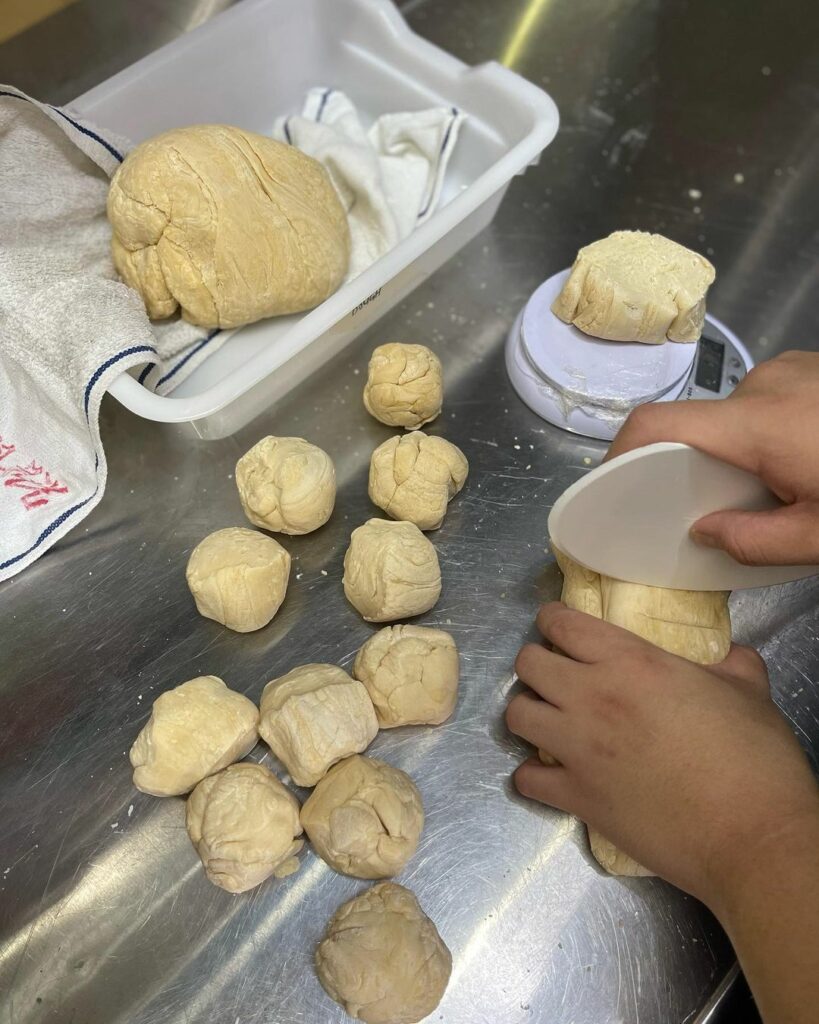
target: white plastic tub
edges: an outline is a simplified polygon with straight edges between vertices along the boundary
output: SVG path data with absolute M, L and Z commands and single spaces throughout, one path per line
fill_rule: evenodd
M 124 405 L 142 417 L 167 422 L 191 422 L 201 437 L 218 438 L 233 433 L 330 358 L 422 282 L 491 221 L 512 177 L 534 163 L 558 130 L 558 111 L 548 94 L 494 62 L 471 68 L 411 32 L 390 0 L 246 0 L 77 98 L 71 107 L 98 124 L 138 141 L 170 128 L 193 123 L 224 122 L 266 134 L 277 116 L 299 110 L 306 90 L 317 85 L 330 85 L 347 93 L 366 117 L 440 104 L 457 106 L 468 115 L 447 173 L 439 209 L 424 225 L 355 279 L 309 313 L 263 321 L 239 330 L 168 397 L 159 397 L 126 373 L 115 381 L 110 392 Z

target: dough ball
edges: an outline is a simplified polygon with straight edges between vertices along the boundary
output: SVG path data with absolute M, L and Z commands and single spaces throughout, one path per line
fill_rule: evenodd
M 284 599 L 288 583 L 291 560 L 289 553 L 274 539 L 247 528 L 226 528 L 211 534 L 198 544 L 191 554 L 186 571 L 187 582 L 200 614 L 216 621 L 237 632 L 251 632 L 268 624 L 276 614 Z
M 347 675 L 341 668 L 327 664 L 308 664 L 294 669 L 285 675 L 268 683 L 262 694 L 259 731 L 273 752 L 285 765 L 293 780 L 298 786 L 314 786 L 337 761 L 366 749 L 377 733 L 378 726 L 372 703 L 363 684 Z
M 381 882 L 340 907 L 332 917 L 316 955 L 317 974 L 324 989 L 352 1017 L 370 1024 L 415 1024 L 433 1011 L 444 995 L 451 971 L 451 955 L 431 920 L 423 913 L 413 893 L 396 883 Z
M 441 526 L 450 500 L 462 489 L 468 473 L 468 461 L 459 448 L 443 438 L 425 435 L 421 430 L 388 439 L 375 450 L 371 458 L 369 477 L 369 496 L 372 501 L 394 519 L 412 522 L 422 530 L 433 530 Z
M 378 347 L 373 351 L 368 368 L 368 376 L 363 395 L 364 404 L 368 412 L 381 422 L 391 426 L 414 430 L 436 418 L 441 410 L 443 399 L 442 370 L 440 360 L 428 347 L 417 344 L 389 343 Z
M 600 575 L 577 564 L 555 548 L 555 556 L 564 577 L 561 599 L 568 607 L 583 611 L 629 630 L 668 652 L 701 664 L 711 664 L 723 661 L 731 648 L 731 626 L 727 592 L 706 592 L 665 589 L 626 582 Z M 604 869 L 613 874 L 629 876 L 644 876 L 652 874 L 594 830 L 588 829 L 592 853 Z M 538 751 L 543 763 L 556 763 L 546 751 Z
M 459 678 L 459 656 L 454 640 L 447 632 L 432 628 L 403 624 L 382 628 L 363 645 L 356 658 L 353 673 L 365 686 L 375 707 L 380 728 L 388 728 L 405 725 L 439 725 L 451 716 L 456 704 Z
M 229 689 L 222 680 L 214 676 L 201 676 L 186 682 L 160 695 L 154 702 L 150 718 L 139 734 L 130 751 L 130 762 L 134 768 L 133 781 L 137 789 L 156 796 L 173 796 L 187 793 L 199 782 L 245 756 L 255 745 L 258 739 L 259 711 L 249 699 Z
M 254 525 L 276 532 L 294 535 L 307 534 L 325 524 L 333 511 L 336 493 L 335 469 L 332 460 L 323 450 L 301 438 L 266 436 L 255 445 L 237 462 L 235 476 L 242 505 L 248 518 Z
M 589 335 L 606 340 L 658 344 L 666 341 L 697 342 L 704 324 L 706 292 L 715 279 L 715 269 L 707 259 L 661 235 L 638 231 L 618 231 L 581 249 L 560 294 L 551 307 L 556 316 Z
M 336 871 L 360 878 L 371 879 L 389 877 L 399 873 L 416 850 L 423 825 L 424 815 L 420 792 L 406 773 L 382 761 L 356 755 L 337 763 L 318 784 L 302 808 L 301 823 L 317 853 Z
M 299 869 L 296 855 L 303 845 L 298 801 L 265 766 L 249 763 L 233 765 L 199 783 L 187 800 L 186 823 L 188 834 L 202 861 L 209 880 L 229 892 L 240 893 L 256 886 L 270 876 L 283 877 Z
M 223 125 L 197 125 L 169 131 L 141 143 L 130 152 L 112 179 L 108 197 L 108 217 L 113 230 L 112 251 L 116 268 L 127 284 L 141 294 L 150 318 L 167 318 L 180 307 L 184 319 L 207 328 L 232 328 L 267 317 L 303 311 L 319 304 L 338 288 L 347 273 L 350 242 L 345 212 L 322 165 L 297 149 L 258 134 Z
M 345 556 L 343 584 L 346 597 L 367 621 L 379 622 L 406 618 L 421 614 L 435 606 L 441 591 L 441 577 L 437 555 L 432 544 L 413 523 L 372 519 L 352 532 L 350 544 Z

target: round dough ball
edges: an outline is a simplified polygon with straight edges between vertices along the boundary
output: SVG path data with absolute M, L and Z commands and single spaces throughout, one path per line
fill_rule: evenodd
M 443 401 L 442 368 L 439 358 L 426 346 L 417 344 L 389 343 L 378 347 L 373 351 L 368 368 L 368 376 L 363 395 L 364 404 L 368 412 L 383 424 L 415 430 L 436 418 L 440 413 Z
M 441 575 L 437 556 L 433 545 L 413 523 L 372 519 L 352 532 L 350 544 L 345 556 L 343 584 L 346 597 L 367 621 L 378 622 L 395 620 L 422 614 L 434 606 L 441 593 Z
M 270 876 L 283 877 L 299 869 L 296 855 L 303 845 L 298 801 L 265 766 L 243 762 L 233 765 L 199 783 L 188 799 L 186 807 L 186 825 L 189 836 L 202 861 L 209 880 L 229 892 L 240 893 L 256 886 Z
M 255 745 L 258 739 L 259 711 L 249 699 L 229 689 L 222 680 L 214 676 L 204 676 L 192 679 L 160 695 L 154 702 L 150 718 L 131 747 L 130 762 L 134 768 L 133 781 L 137 789 L 156 796 L 172 796 L 187 793 L 199 782 L 245 756 Z
M 294 669 L 267 684 L 262 694 L 259 732 L 299 786 L 314 786 L 337 761 L 366 749 L 379 729 L 372 703 L 363 684 L 353 679 L 337 666 L 326 664 L 308 664 Z
M 167 131 L 138 145 L 126 157 L 111 181 L 107 209 L 113 232 L 112 250 L 115 266 L 126 283 L 141 295 L 151 318 L 167 318 L 180 307 L 184 319 L 209 328 L 232 328 L 271 316 L 298 312 L 314 307 L 336 291 L 347 273 L 350 243 L 346 214 L 322 165 L 294 147 L 227 125 L 197 125 Z
M 419 626 L 402 624 L 381 629 L 364 644 L 357 655 L 353 673 L 364 684 L 374 705 L 380 728 L 388 728 L 405 725 L 440 724 L 450 717 L 456 704 L 459 678 L 459 656 L 453 637 L 441 630 Z
M 248 518 L 254 525 L 276 532 L 294 535 L 307 534 L 325 524 L 333 511 L 336 494 L 335 472 L 333 462 L 323 450 L 301 438 L 266 436 L 237 461 L 235 476 L 242 505 Z
M 661 235 L 640 231 L 618 231 L 581 249 L 561 292 L 550 308 L 557 317 L 593 337 L 615 341 L 659 344 L 669 340 L 679 342 L 697 342 L 704 324 L 706 292 L 715 279 L 715 269 L 709 261 L 695 252 Z
M 400 872 L 417 847 L 424 821 L 423 807 L 419 791 L 406 773 L 382 761 L 356 755 L 348 758 L 333 767 L 319 783 L 302 808 L 301 823 L 317 853 L 336 871 L 359 878 L 370 879 L 390 877 Z
M 425 435 L 421 430 L 409 434 L 396 436 L 387 440 L 376 449 L 371 458 L 369 477 L 369 496 L 372 501 L 394 519 L 412 522 L 422 530 L 433 530 L 441 526 L 450 500 L 462 489 L 468 473 L 468 461 L 459 448 L 443 438 Z
M 324 938 L 317 949 L 316 966 L 319 980 L 330 997 L 343 1006 L 349 1015 L 368 1024 L 415 1024 L 433 1011 L 444 995 L 452 967 L 451 955 L 430 918 L 424 914 L 412 892 L 396 883 L 381 882 L 341 906 L 331 918 Z
M 200 614 L 216 621 L 237 632 L 251 632 L 269 624 L 284 600 L 289 577 L 291 560 L 289 553 L 274 539 L 247 528 L 226 528 L 210 534 L 194 548 L 187 565 L 186 578 Z

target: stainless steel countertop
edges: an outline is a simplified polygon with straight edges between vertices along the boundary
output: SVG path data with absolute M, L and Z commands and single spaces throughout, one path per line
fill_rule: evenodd
M 442 599 L 422 621 L 451 630 L 464 658 L 456 717 L 442 728 L 382 731 L 370 751 L 408 770 L 422 790 L 428 816 L 421 847 L 399 879 L 415 890 L 454 953 L 454 972 L 445 999 L 430 1019 L 448 1024 L 675 1024 L 694 1020 L 731 966 L 731 950 L 713 919 L 698 903 L 658 880 L 617 881 L 595 869 L 578 823 L 514 795 L 508 777 L 524 752 L 501 723 L 515 651 L 529 635 L 537 602 L 558 596 L 560 579 L 545 546 L 546 513 L 558 494 L 602 456 L 603 444 L 566 435 L 542 423 L 512 394 L 503 369 L 502 345 L 515 313 L 540 280 L 569 262 L 579 245 L 621 226 L 659 230 L 710 255 L 719 270 L 709 307 L 762 359 L 786 347 L 815 346 L 817 125 L 816 55 L 811 3 L 620 2 L 416 0 L 403 6 L 413 28 L 473 63 L 501 57 L 556 96 L 564 124 L 541 164 L 513 186 L 493 226 L 334 362 L 235 437 L 219 442 L 196 441 L 183 429 L 140 421 L 106 399 L 101 429 L 110 465 L 106 498 L 88 519 L 30 569 L 0 588 L 0 821 L 0 1021 L 87 1024 L 322 1024 L 348 1019 L 322 992 L 312 972 L 312 951 L 333 909 L 366 884 L 335 875 L 306 850 L 298 874 L 235 898 L 207 883 L 184 830 L 183 802 L 139 795 L 131 786 L 127 751 L 158 693 L 194 675 L 212 672 L 257 700 L 265 681 L 306 660 L 349 665 L 371 630 L 345 602 L 341 588 L 342 560 L 350 530 L 372 514 L 365 482 L 370 451 L 391 432 L 368 417 L 358 397 L 370 348 L 387 338 L 426 341 L 442 354 L 446 375 L 446 411 L 432 429 L 461 445 L 471 461 L 471 478 L 435 539 L 445 580 Z M 231 475 L 237 457 L 265 433 L 305 434 L 336 460 L 340 486 L 336 511 L 329 525 L 311 537 L 284 539 L 295 560 L 289 596 L 272 625 L 242 637 L 196 616 L 184 582 L 185 557 L 205 532 L 244 521 Z M 807 749 L 819 750 L 816 580 L 733 597 L 735 639 L 758 645 L 769 662 L 775 695 Z M 56 17 L 64 53 L 54 77 L 32 57 L 57 30 L 48 22 L 0 48 L 0 67 L 18 69 L 15 84 L 58 102 L 92 84 L 86 64 L 71 66 L 72 34 L 97 23 L 127 25 L 138 6 L 143 31 L 100 35 L 100 63 L 106 75 L 218 4 L 109 4 L 83 0 Z

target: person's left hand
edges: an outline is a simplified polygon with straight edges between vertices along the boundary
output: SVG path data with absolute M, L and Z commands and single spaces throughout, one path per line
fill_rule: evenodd
M 705 667 L 670 654 L 623 629 L 556 603 L 541 607 L 537 622 L 542 635 L 565 655 L 531 643 L 520 651 L 515 666 L 519 678 L 531 689 L 512 698 L 505 717 L 512 732 L 556 757 L 559 763 L 549 767 L 532 758 L 516 771 L 515 782 L 520 792 L 578 816 L 642 864 L 715 908 L 727 888 L 733 888 L 753 863 L 765 857 L 764 843 L 782 842 L 819 813 L 819 792 L 803 752 L 770 698 L 764 661 L 750 649 L 735 646 L 722 664 Z

